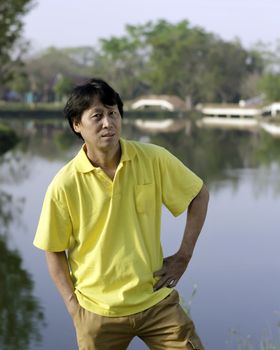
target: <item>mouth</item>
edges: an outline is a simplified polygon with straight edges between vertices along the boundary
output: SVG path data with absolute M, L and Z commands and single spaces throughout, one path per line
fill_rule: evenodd
M 101 135 L 102 138 L 110 138 L 115 136 L 115 133 L 109 133 Z

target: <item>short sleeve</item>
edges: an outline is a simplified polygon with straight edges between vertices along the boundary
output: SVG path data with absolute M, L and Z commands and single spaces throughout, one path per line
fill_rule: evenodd
M 37 229 L 35 237 L 33 244 L 38 248 L 48 251 L 56 252 L 63 251 L 69 248 L 69 244 L 72 231 L 72 226 L 69 214 L 67 209 L 63 203 L 54 197 L 51 189 L 49 188 L 46 194 L 43 205 Z
M 195 198 L 202 188 L 203 182 L 199 177 L 188 168 L 176 157 L 166 150 L 164 150 L 160 159 L 161 173 L 162 199 L 163 203 L 171 212 L 174 216 L 178 216 L 184 211 L 185 211 L 193 199 Z

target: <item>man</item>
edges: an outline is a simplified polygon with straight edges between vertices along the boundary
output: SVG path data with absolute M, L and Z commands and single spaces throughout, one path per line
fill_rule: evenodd
M 50 274 L 63 299 L 75 326 L 79 350 L 125 350 L 134 336 L 139 336 L 152 350 L 169 349 L 203 349 L 192 322 L 179 305 L 178 294 L 174 289 L 187 267 L 206 216 L 208 193 L 201 180 L 165 149 L 158 146 L 121 139 L 121 121 L 123 114 L 123 104 L 118 94 L 104 80 L 94 79 L 74 89 L 63 111 L 73 131 L 84 140 L 84 144 L 77 156 L 59 171 L 48 188 L 42 209 L 34 244 L 45 251 Z M 180 248 L 175 254 L 163 259 L 160 241 L 160 224 L 162 203 L 176 216 L 188 209 L 187 223 Z

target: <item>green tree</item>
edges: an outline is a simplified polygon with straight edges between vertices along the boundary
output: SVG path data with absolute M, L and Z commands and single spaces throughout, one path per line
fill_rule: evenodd
M 270 43 L 258 42 L 253 46 L 253 50 L 259 55 L 264 63 L 264 72 L 267 73 L 273 73 L 280 72 L 280 38 L 273 43 Z
M 77 83 L 78 83 L 91 75 L 92 66 L 94 58 L 92 50 L 91 53 L 92 56 L 89 60 L 89 56 L 85 57 L 84 55 L 90 52 L 85 48 L 68 48 L 60 49 L 51 47 L 25 61 L 25 71 L 28 77 L 30 88 L 31 91 L 36 92 L 40 100 L 47 101 L 53 100 L 55 93 L 63 94 L 68 92 L 68 85 L 72 82 L 72 86 Z M 63 76 L 63 80 L 58 83 L 57 77 Z
M 249 63 L 248 54 L 239 42 L 226 42 L 222 40 L 217 40 L 209 49 L 206 61 L 206 66 L 205 79 L 202 79 L 203 85 L 201 88 L 206 100 L 214 100 L 218 102 L 238 102 L 241 96 L 241 88 L 243 79 L 248 76 L 250 70 Z
M 115 37 L 101 40 L 101 52 L 97 65 L 93 68 L 98 72 L 102 72 L 107 79 L 116 82 L 117 86 L 126 98 L 132 98 L 144 92 L 177 95 L 184 99 L 188 97 L 195 103 L 203 101 L 228 102 L 236 102 L 240 99 L 242 85 L 249 75 L 255 74 L 262 71 L 262 62 L 256 52 L 245 50 L 239 41 L 227 42 L 199 27 L 192 27 L 186 19 L 175 24 L 170 23 L 165 20 L 160 20 L 156 22 L 148 22 L 143 25 L 127 26 L 125 35 L 119 38 Z
M 139 31 L 137 26 L 127 26 L 126 27 L 127 35 L 120 37 L 112 37 L 108 39 L 100 39 L 100 53 L 93 69 L 93 74 L 96 75 L 101 76 L 110 81 L 114 82 L 114 87 L 121 92 L 122 96 L 126 99 L 131 99 L 138 95 L 146 92 L 148 88 L 147 84 L 143 78 L 144 76 L 144 70 L 147 68 L 146 61 L 147 56 L 145 50 L 146 43 L 141 40 L 141 31 Z
M 265 95 L 267 100 L 272 102 L 275 101 L 280 101 L 280 73 L 268 73 L 264 75 L 260 78 L 259 85 L 259 90 L 266 94 Z
M 187 20 L 173 24 L 161 19 L 156 22 L 148 22 L 142 25 L 127 25 L 125 35 L 118 37 L 114 36 L 106 39 L 100 39 L 99 48 L 83 47 L 59 49 L 51 48 L 26 61 L 25 75 L 18 77 L 13 86 L 17 91 L 22 92 L 25 87 L 40 94 L 42 100 L 46 101 L 53 100 L 54 95 L 62 95 L 67 92 L 71 81 L 74 85 L 91 76 L 102 77 L 112 83 L 126 101 L 140 95 L 152 93 L 176 95 L 184 99 L 192 100 L 194 104 L 201 102 L 238 102 L 240 98 L 251 98 L 257 93 L 257 84 L 266 60 L 257 49 L 245 50 L 239 41 L 225 41 L 199 27 L 192 27 Z M 65 79 L 57 83 L 57 77 L 60 73 Z
M 159 21 L 156 25 L 152 26 L 148 36 L 148 41 L 152 48 L 150 63 L 151 67 L 150 74 L 150 79 L 158 92 L 168 93 L 172 92 L 182 97 L 190 96 L 195 103 L 201 101 L 231 102 L 235 102 L 239 100 L 241 87 L 243 79 L 257 70 L 261 69 L 260 64 L 253 52 L 246 51 L 238 41 L 228 42 L 221 39 L 214 34 L 205 32 L 201 27 L 191 27 L 188 21 L 182 21 L 176 24 L 171 24 L 165 21 Z
M 31 90 L 31 88 L 29 78 L 24 66 L 19 66 L 14 68 L 14 75 L 12 79 L 5 84 L 6 87 L 11 90 L 17 92 L 20 97 L 21 95 L 21 99 L 24 100 L 24 97 L 27 92 Z
M 22 64 L 22 57 L 27 48 L 27 43 L 21 39 L 21 37 L 23 26 L 22 18 L 31 9 L 34 4 L 33 0 L 0 0 L 0 74 L 0 86 L 13 78 L 14 71 L 15 67 Z
M 240 91 L 242 98 L 243 99 L 249 99 L 260 95 L 259 83 L 261 78 L 261 74 L 255 73 L 252 74 L 249 74 L 248 76 L 243 79 L 241 86 Z
M 156 24 L 149 23 L 146 30 L 147 42 L 150 47 L 151 53 L 147 73 L 147 77 L 157 93 L 175 94 L 183 98 L 189 96 L 194 100 L 199 99 L 199 86 L 205 70 L 205 58 L 207 54 L 208 43 L 213 40 L 212 35 L 205 32 L 200 28 L 190 28 L 189 21 L 182 21 L 176 24 L 172 24 L 160 19 Z
M 73 82 L 70 78 L 66 76 L 66 77 L 61 74 L 58 74 L 56 81 L 53 88 L 56 95 L 56 100 L 61 101 L 64 97 L 66 95 L 70 93 L 73 87 Z
M 260 92 L 264 93 L 268 101 L 280 101 L 280 39 L 273 44 L 267 44 L 260 42 L 255 45 L 255 49 L 261 56 L 264 62 L 265 67 L 264 69 L 264 73 L 260 79 L 258 85 Z

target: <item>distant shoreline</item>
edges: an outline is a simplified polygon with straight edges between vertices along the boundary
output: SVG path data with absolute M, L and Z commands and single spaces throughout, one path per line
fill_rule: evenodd
M 22 106 L 14 107 L 6 107 L 0 106 L 0 119 L 10 119 L 8 118 L 19 119 L 63 119 L 63 106 L 54 108 L 52 105 L 50 108 L 38 106 L 32 108 L 27 106 L 23 107 Z M 187 112 L 171 111 L 143 110 L 128 110 L 124 112 L 124 118 L 129 119 L 138 119 L 136 118 L 145 119 L 167 119 L 171 118 L 175 119 L 188 117 L 192 112 L 185 113 Z

